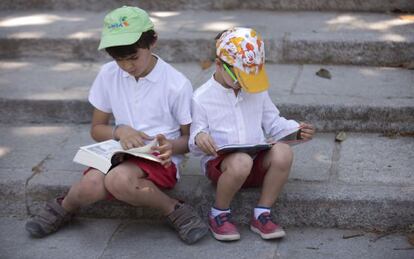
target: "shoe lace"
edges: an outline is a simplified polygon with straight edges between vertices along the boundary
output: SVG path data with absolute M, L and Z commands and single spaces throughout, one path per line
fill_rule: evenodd
M 261 224 L 265 225 L 267 222 L 272 221 L 272 215 L 269 213 L 261 213 L 263 214 L 259 215 L 258 219 L 261 223 Z
M 230 222 L 232 217 L 231 213 L 222 213 L 215 217 L 215 220 L 218 226 L 220 226 L 224 224 L 226 222 Z

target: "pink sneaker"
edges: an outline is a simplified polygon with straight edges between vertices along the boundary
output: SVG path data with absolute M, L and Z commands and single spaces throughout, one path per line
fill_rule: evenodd
M 264 239 L 269 239 L 280 238 L 285 236 L 285 233 L 283 229 L 278 225 L 272 222 L 272 217 L 270 213 L 266 212 L 264 212 L 256 219 L 253 217 L 250 224 L 250 229 L 254 232 L 258 234 Z
M 208 215 L 209 221 L 209 227 L 215 239 L 222 241 L 228 241 L 239 240 L 240 238 L 240 234 L 234 224 L 230 222 L 231 217 L 231 213 L 221 213 L 221 214 L 213 218 L 210 214 Z

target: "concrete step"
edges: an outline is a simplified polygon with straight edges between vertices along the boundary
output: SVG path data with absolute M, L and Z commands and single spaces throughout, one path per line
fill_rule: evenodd
M 319 133 L 313 141 L 294 147 L 295 159 L 290 177 L 274 209 L 275 216 L 284 226 L 306 226 L 373 229 L 374 228 L 388 229 L 403 228 L 414 221 L 414 178 L 412 174 L 414 137 L 385 137 L 379 134 L 361 134 L 348 132 L 348 138 L 340 143 L 334 141 L 335 134 L 329 133 Z M 0 126 L 2 136 L 0 143 L 0 216 L 23 216 L 34 213 L 48 200 L 67 191 L 74 182 L 80 179 L 84 167 L 71 161 L 79 146 L 91 143 L 88 126 L 34 125 L 11 126 L 5 124 Z M 214 188 L 204 176 L 200 175 L 198 158 L 190 156 L 183 167 L 181 180 L 174 190 L 167 192 L 172 196 L 184 199 L 195 207 L 200 214 L 205 216 L 214 199 Z M 159 219 L 160 215 L 157 211 L 143 208 L 135 208 L 119 202 L 103 201 L 80 210 L 80 216 L 107 218 L 120 218 Z M 247 224 L 253 206 L 257 201 L 259 194 L 258 189 L 245 189 L 238 194 L 232 204 L 236 220 Z
M 232 26 L 252 26 L 262 33 L 266 41 L 267 61 L 274 63 L 318 63 L 393 66 L 399 66 L 414 59 L 414 21 L 408 17 L 395 14 L 363 13 L 307 12 L 283 12 L 239 10 L 235 11 L 191 11 L 151 12 L 151 16 L 155 23 L 160 38 L 156 52 L 170 62 L 183 62 L 208 60 L 214 58 L 214 44 L 213 40 L 217 33 Z M 68 11 L 20 11 L 11 13 L 4 11 L 0 13 L 0 58 L 33 57 L 51 57 L 63 60 L 102 60 L 106 57 L 104 53 L 96 50 L 98 45 L 104 12 Z
M 397 131 L 414 132 L 414 84 L 414 71 L 399 68 L 320 65 L 286 65 L 268 64 L 267 69 L 272 85 L 269 91 L 272 99 L 281 111 L 283 116 L 302 121 L 311 121 L 317 126 L 318 130 L 329 131 L 347 130 L 354 131 L 373 131 L 380 132 Z M 32 122 L 39 123 L 63 122 L 78 123 L 89 123 L 92 108 L 87 101 L 88 91 L 101 65 L 101 62 L 62 62 L 54 60 L 37 58 L 17 60 L 0 60 L 0 122 L 7 123 L 11 121 L 18 123 Z M 188 77 L 196 88 L 209 79 L 213 72 L 214 66 L 203 70 L 200 64 L 193 62 L 188 63 L 172 63 L 176 68 Z M 322 67 L 330 71 L 332 78 L 328 79 L 322 78 L 314 74 Z
M 47 9 L 56 10 L 67 10 L 78 9 L 94 11 L 105 11 L 113 9 L 123 5 L 137 5 L 142 8 L 148 10 L 166 11 L 181 10 L 232 10 L 236 9 L 257 10 L 303 10 L 326 11 L 357 11 L 380 12 L 403 12 L 414 11 L 414 3 L 409 0 L 383 0 L 379 1 L 373 0 L 367 0 L 363 1 L 357 0 L 345 0 L 340 1 L 328 0 L 297 0 L 293 1 L 275 0 L 248 1 L 238 0 L 212 0 L 208 1 L 202 0 L 192 0 L 188 1 L 174 0 L 167 1 L 157 0 L 130 1 L 106 0 L 91 0 L 87 1 L 77 0 L 65 0 L 55 1 L 51 0 L 33 1 L 16 0 L 12 1 L 4 1 L 0 2 L 0 10 L 27 10 L 34 9 L 43 10 Z
M 412 258 L 414 253 L 411 246 L 407 241 L 407 235 L 401 232 L 385 233 L 375 233 L 356 230 L 322 229 L 318 228 L 286 228 L 287 236 L 281 240 L 273 241 L 264 241 L 245 226 L 239 226 L 241 233 L 241 240 L 236 242 L 228 243 L 219 242 L 209 235 L 190 247 L 181 242 L 174 231 L 165 224 L 157 224 L 134 220 L 94 219 L 79 218 L 50 237 L 39 239 L 30 238 L 24 229 L 25 220 L 15 218 L 0 218 L 0 241 L 2 245 L 0 249 L 3 258 L 12 259 L 30 258 L 35 259 L 112 258 L 142 258 L 155 259 L 159 258 L 180 259 L 200 259 L 223 258 L 233 259 L 264 258 L 326 259 L 353 259 L 357 258 L 372 259 L 393 259 Z

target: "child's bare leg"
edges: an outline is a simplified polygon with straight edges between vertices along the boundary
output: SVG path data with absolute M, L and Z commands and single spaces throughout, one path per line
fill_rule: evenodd
M 263 183 L 261 194 L 259 201 L 258 206 L 271 207 L 275 202 L 282 189 L 288 178 L 290 171 L 293 159 L 293 153 L 289 145 L 280 143 L 273 146 L 271 150 L 265 155 L 263 163 L 264 168 L 267 168 L 267 170 Z
M 243 153 L 233 153 L 225 158 L 221 163 L 220 169 L 222 173 L 218 181 L 217 185 L 215 207 L 221 209 L 225 209 L 229 208 L 231 202 L 234 196 L 240 189 L 250 173 L 253 165 L 253 161 L 251 157 L 247 154 Z
M 36 215 L 31 219 L 29 219 L 25 226 L 26 230 L 34 237 L 43 237 L 57 231 L 72 218 L 73 214 L 78 208 L 95 202 L 104 199 L 108 193 L 105 189 L 104 184 L 104 179 L 105 175 L 95 169 L 89 171 L 86 175 L 84 175 L 80 181 L 72 186 L 69 192 L 60 204 L 60 199 L 56 198 L 46 203 L 45 207 Z
M 104 179 L 105 175 L 98 170 L 92 168 L 87 174 L 83 176 L 81 180 L 73 185 L 72 186 L 62 202 L 62 206 L 66 211 L 70 212 L 74 212 L 79 208 L 93 203 L 101 200 L 105 199 L 108 194 L 105 188 L 104 183 Z
M 160 190 L 154 183 L 146 179 L 145 178 L 145 173 L 133 163 L 124 162 L 109 172 L 105 178 L 105 185 L 108 191 L 117 199 L 135 206 L 146 206 L 160 209 L 164 215 L 170 214 L 173 210 L 178 201 L 175 199 L 171 198 Z
M 168 222 L 176 229 L 180 238 L 188 244 L 192 244 L 196 242 L 206 235 L 208 229 L 199 216 L 189 205 L 180 203 L 175 199 L 171 198 L 160 190 L 154 183 L 145 178 L 145 173 L 133 163 L 125 162 L 112 170 L 105 178 L 105 186 L 117 199 L 128 203 L 135 206 L 145 206 L 160 209 L 167 218 Z

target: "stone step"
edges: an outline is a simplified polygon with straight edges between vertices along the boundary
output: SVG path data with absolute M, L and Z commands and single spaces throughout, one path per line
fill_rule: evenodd
M 268 64 L 267 69 L 271 84 L 269 92 L 272 99 L 281 111 L 283 116 L 301 121 L 309 121 L 314 123 L 318 130 L 329 131 L 347 130 L 354 131 L 371 131 L 382 132 L 395 131 L 414 132 L 414 86 L 414 71 L 399 68 L 320 65 L 288 65 Z M 98 62 L 64 62 L 47 59 L 32 59 L 17 60 L 0 60 L 0 122 L 5 123 L 12 121 L 16 123 L 30 122 L 35 123 L 89 123 L 92 108 L 87 101 L 88 91 L 102 63 Z M 214 66 L 203 70 L 200 64 L 193 62 L 188 63 L 173 63 L 172 65 L 185 74 L 196 88 L 209 79 L 213 72 Z M 322 78 L 314 74 L 321 68 L 325 68 L 331 72 L 331 79 Z
M 0 10 L 27 10 L 34 9 L 43 10 L 47 9 L 54 10 L 68 10 L 79 9 L 93 11 L 105 11 L 113 9 L 123 5 L 137 5 L 146 10 L 170 11 L 183 10 L 232 10 L 236 9 L 257 10 L 303 10 L 326 11 L 357 11 L 380 12 L 405 12 L 414 11 L 414 3 L 409 0 L 383 0 L 379 1 L 373 0 L 344 0 L 340 1 L 328 0 L 297 0 L 293 1 L 275 0 L 248 1 L 238 0 L 212 0 L 208 1 L 202 0 L 192 0 L 188 1 L 174 0 L 165 1 L 161 0 L 128 1 L 108 0 L 91 0 L 87 1 L 77 0 L 65 0 L 55 1 L 51 0 L 33 1 L 16 0 L 12 1 L 4 1 L 0 2 Z
M 268 63 L 318 63 L 386 66 L 399 66 L 414 59 L 414 22 L 410 17 L 397 14 L 363 13 L 250 11 L 245 10 L 229 11 L 196 11 L 150 12 L 160 39 L 157 45 L 156 52 L 169 62 L 181 62 L 211 60 L 214 56 L 214 44 L 213 40 L 217 33 L 232 26 L 250 26 L 262 33 L 265 40 Z M 104 60 L 106 56 L 103 52 L 97 51 L 104 12 L 90 12 L 78 11 L 19 11 L 12 14 L 5 11 L 0 12 L 0 58 L 33 57 L 51 57 L 63 60 Z
M 310 142 L 294 147 L 295 161 L 287 184 L 274 208 L 275 215 L 284 226 L 308 226 L 373 229 L 402 228 L 411 223 L 414 217 L 414 180 L 412 169 L 414 137 L 387 137 L 377 134 L 348 133 L 348 138 L 343 142 L 334 142 L 334 133 L 320 133 Z M 84 167 L 73 163 L 71 160 L 79 146 L 91 143 L 88 126 L 38 125 L 11 126 L 4 124 L 0 126 L 2 134 L 0 141 L 0 207 L 0 216 L 25 216 L 38 210 L 46 200 L 66 192 L 71 185 L 80 178 Z M 205 216 L 214 199 L 214 189 L 206 178 L 200 174 L 198 158 L 190 156 L 183 167 L 181 180 L 174 190 L 167 192 L 172 196 L 184 199 L 195 207 L 200 214 Z M 80 216 L 111 218 L 159 219 L 160 215 L 157 211 L 141 208 L 135 208 L 122 203 L 105 201 L 92 205 L 81 210 Z M 232 206 L 237 220 L 246 223 L 259 196 L 258 189 L 245 189 L 236 196 Z

